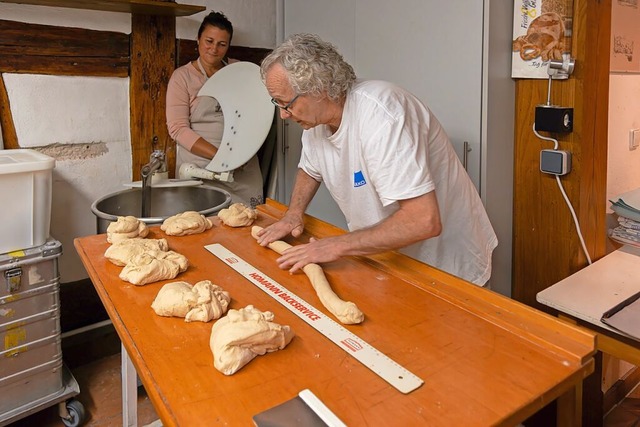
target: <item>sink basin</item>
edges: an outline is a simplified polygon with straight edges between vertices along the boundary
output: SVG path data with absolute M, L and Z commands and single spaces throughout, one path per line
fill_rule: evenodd
M 92 204 L 91 209 L 97 218 L 97 230 L 98 234 L 105 233 L 110 223 L 117 220 L 117 216 L 133 216 L 149 225 L 159 225 L 168 217 L 187 211 L 196 211 L 206 216 L 210 216 L 229 206 L 231 202 L 231 196 L 224 190 L 209 186 L 204 185 L 200 186 L 153 187 L 151 193 L 151 200 L 150 215 L 142 218 L 142 188 L 129 189 L 109 194 L 97 200 Z

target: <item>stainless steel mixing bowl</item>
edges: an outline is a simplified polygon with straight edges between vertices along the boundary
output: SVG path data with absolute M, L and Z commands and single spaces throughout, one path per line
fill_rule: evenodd
M 116 221 L 118 216 L 133 216 L 149 225 L 159 225 L 168 217 L 187 211 L 196 211 L 206 216 L 210 216 L 229 206 L 231 202 L 231 196 L 223 189 L 205 185 L 195 186 L 153 187 L 151 193 L 151 208 L 149 217 L 141 217 L 142 211 L 142 188 L 129 189 L 105 195 L 92 204 L 91 209 L 97 218 L 97 234 L 105 233 L 110 222 Z

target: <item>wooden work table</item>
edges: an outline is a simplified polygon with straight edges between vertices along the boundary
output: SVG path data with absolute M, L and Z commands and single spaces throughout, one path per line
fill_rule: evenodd
M 573 406 L 584 378 L 592 372 L 595 341 L 593 334 L 493 292 L 468 283 L 392 251 L 375 257 L 351 257 L 323 265 L 327 278 L 340 298 L 355 302 L 366 315 L 364 323 L 345 327 L 425 381 L 422 387 L 404 395 L 205 249 L 204 245 L 219 243 L 332 318 L 320 303 L 305 274 L 291 275 L 276 266 L 277 253 L 258 245 L 250 234 L 250 228 L 229 228 L 214 218 L 214 227 L 203 234 L 181 237 L 166 236 L 158 227 L 152 227 L 148 238 L 166 237 L 171 249 L 188 257 L 191 267 L 175 279 L 193 283 L 207 279 L 227 290 L 232 297 L 231 308 L 238 309 L 250 305 L 275 313 L 275 323 L 290 326 L 297 334 L 286 349 L 258 357 L 230 377 L 215 370 L 209 344 L 212 324 L 157 316 L 149 306 L 167 280 L 138 287 L 118 279 L 120 269 L 102 256 L 109 245 L 104 234 L 75 239 L 75 247 L 164 426 L 252 425 L 252 416 L 295 397 L 302 389 L 309 389 L 348 426 L 381 425 L 516 425 L 561 396 L 560 425 L 579 425 L 579 410 Z M 288 240 L 291 245 L 305 241 L 310 235 L 320 238 L 343 232 L 317 219 L 306 217 L 306 234 L 299 240 Z M 281 217 L 286 207 L 270 200 L 260 208 L 256 225 L 265 226 Z

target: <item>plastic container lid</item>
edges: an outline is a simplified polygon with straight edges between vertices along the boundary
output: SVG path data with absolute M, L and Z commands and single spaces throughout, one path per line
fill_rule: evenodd
M 0 174 L 7 174 L 27 172 L 38 171 L 50 169 L 53 169 L 55 165 L 55 159 L 32 149 L 4 149 L 0 151 Z

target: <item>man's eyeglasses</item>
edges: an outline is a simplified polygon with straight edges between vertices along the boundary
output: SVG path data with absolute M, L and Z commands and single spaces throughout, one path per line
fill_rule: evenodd
M 273 98 L 271 98 L 271 100 L 272 104 L 290 114 L 289 108 L 291 107 L 293 103 L 297 100 L 300 95 L 298 93 L 291 101 L 285 105 L 281 105 Z

